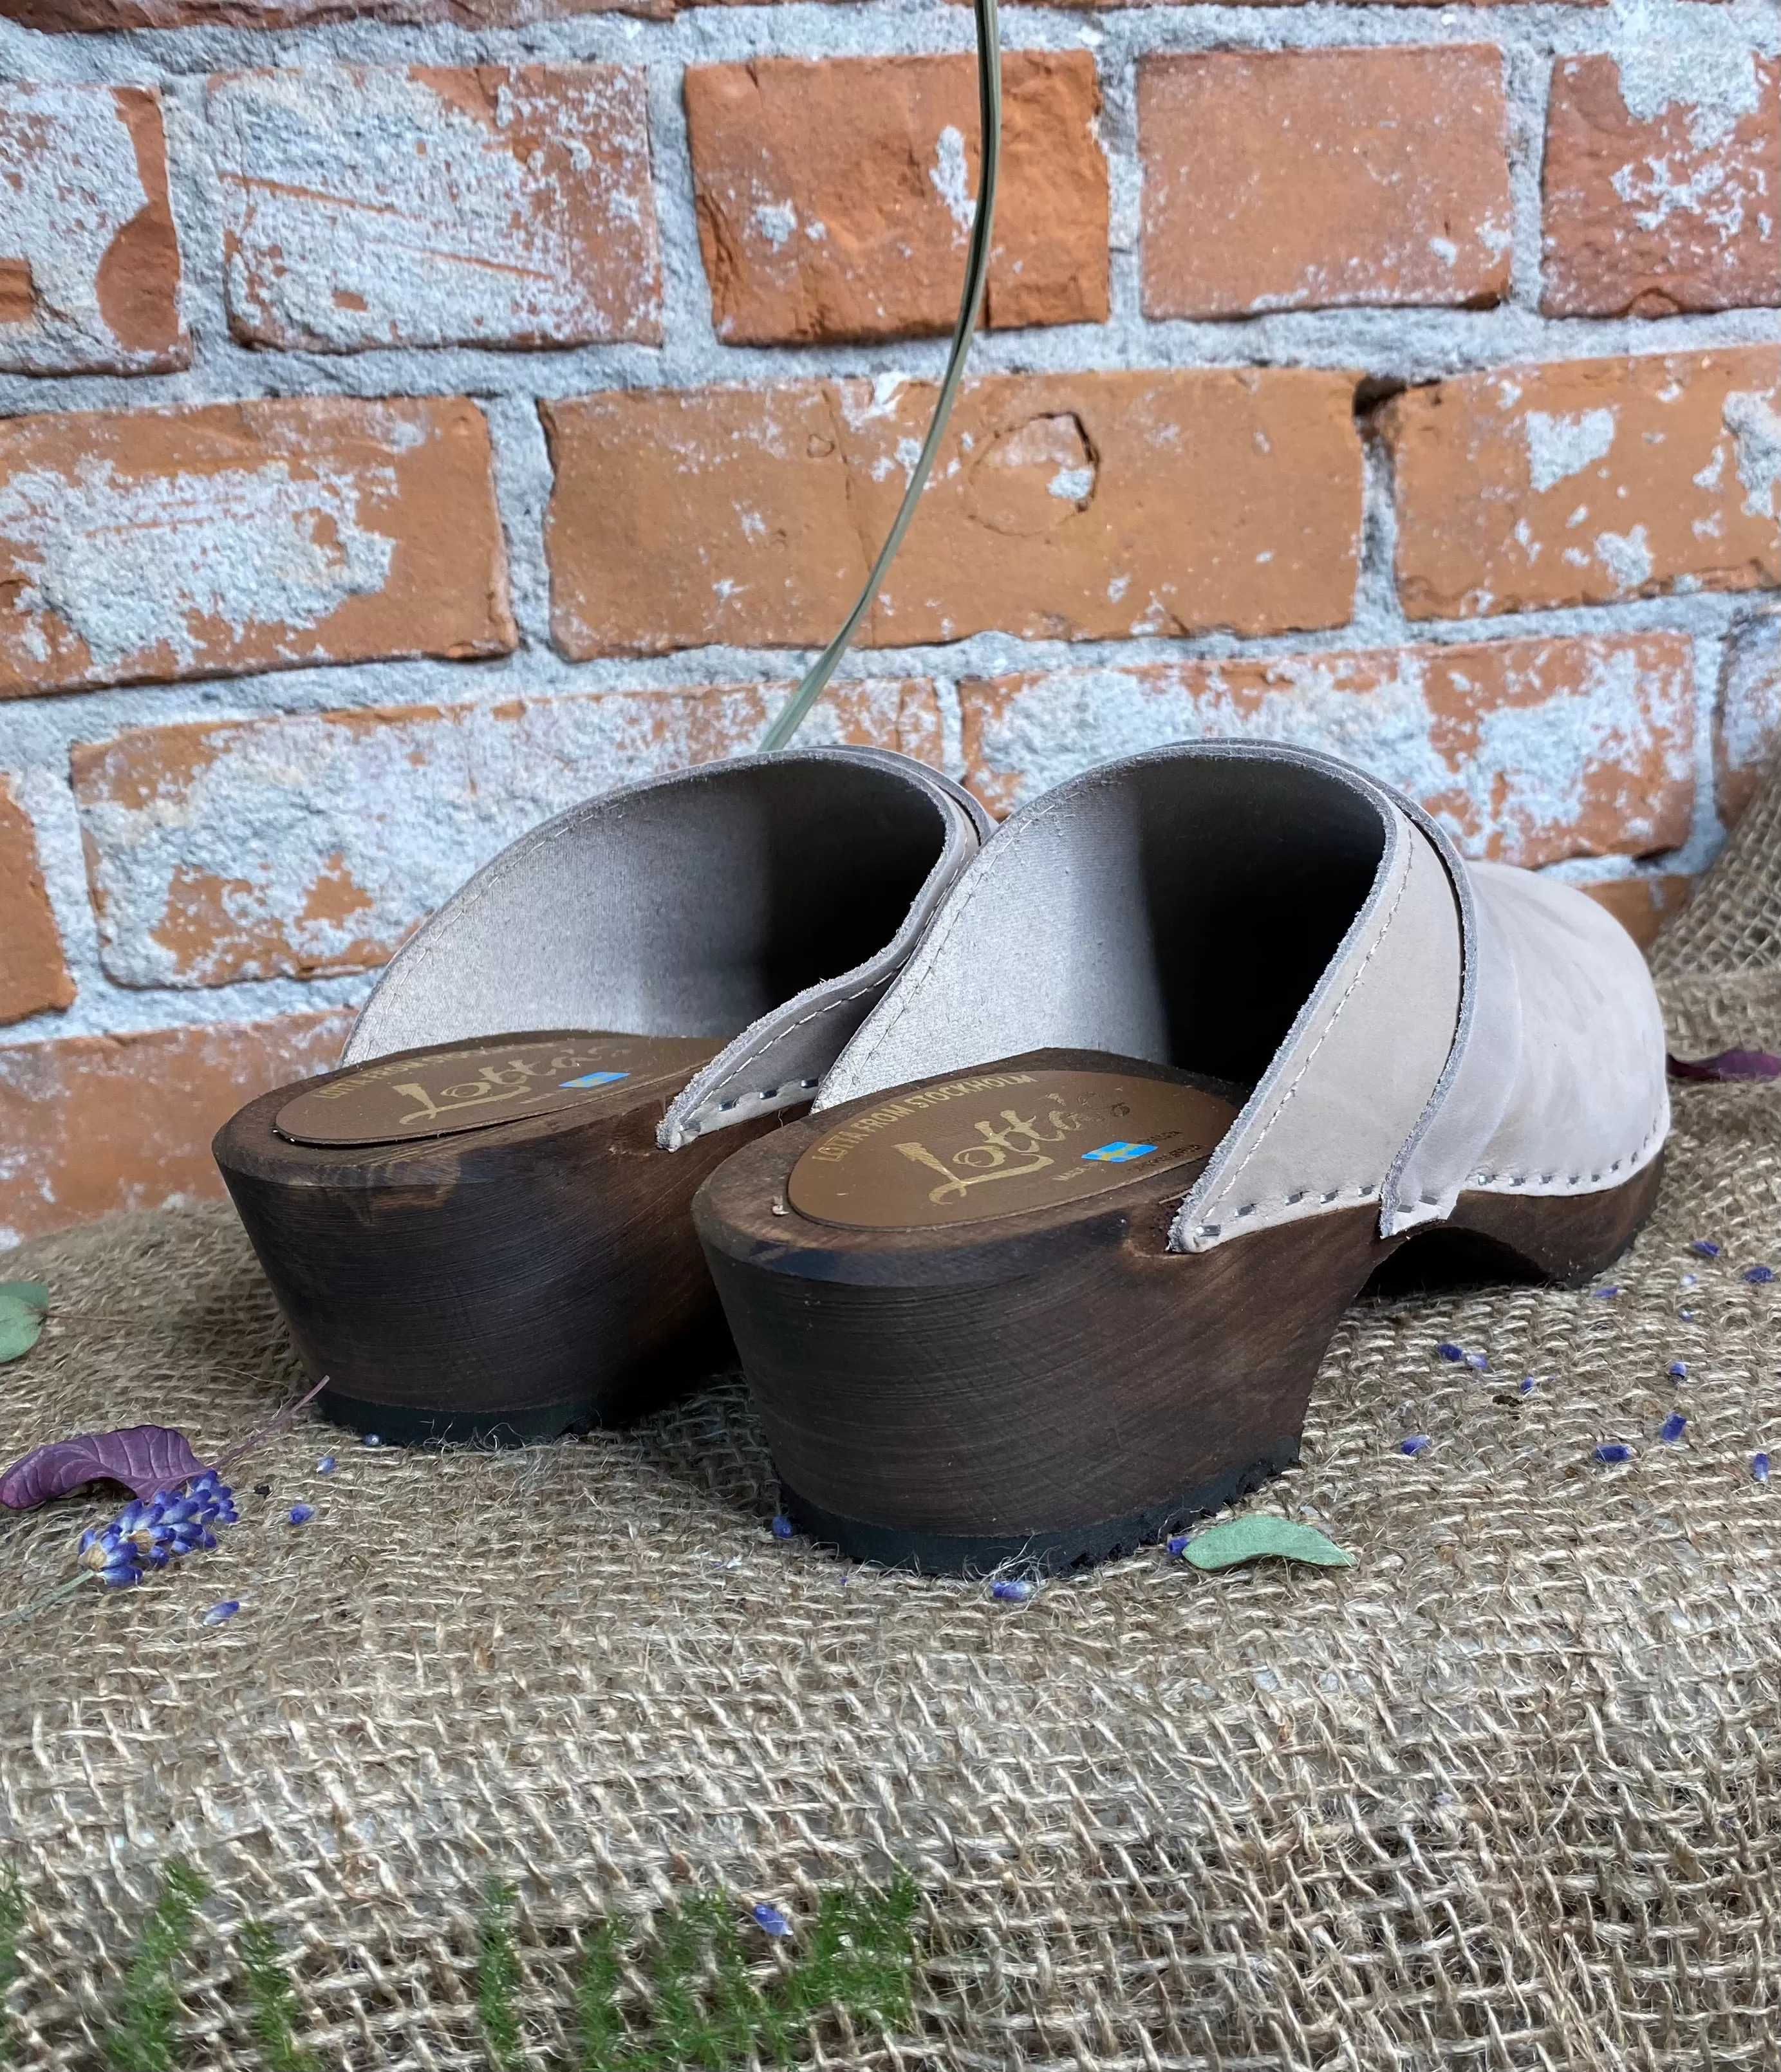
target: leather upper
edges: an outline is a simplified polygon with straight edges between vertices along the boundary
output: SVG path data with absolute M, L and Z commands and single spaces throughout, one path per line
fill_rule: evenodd
M 1183 743 L 1102 766 L 1045 794 L 997 831 L 946 899 L 925 939 L 824 1081 L 817 1108 L 1039 1047 L 1093 1048 L 1212 1074 L 1253 1089 L 1173 1222 L 1172 1248 L 1203 1251 L 1251 1230 L 1370 1202 L 1387 1235 L 1447 1216 L 1462 1190 L 1579 1193 L 1619 1184 L 1657 1154 L 1668 1123 L 1662 1018 L 1642 956 L 1617 921 L 1574 888 L 1505 865 L 1466 864 L 1429 817 L 1402 796 L 1332 758 L 1265 743 Z
M 659 1135 L 668 1149 L 734 1120 L 808 1100 L 821 1077 L 896 974 L 989 824 L 970 795 L 926 765 L 884 750 L 825 746 L 712 764 L 604 795 L 570 809 L 516 841 L 471 878 L 398 952 L 368 997 L 343 1054 L 348 1065 L 406 1049 L 482 1035 L 559 1028 L 729 1038 L 669 1106 Z

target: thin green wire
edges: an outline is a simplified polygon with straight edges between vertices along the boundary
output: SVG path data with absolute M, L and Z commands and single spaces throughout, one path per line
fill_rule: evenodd
M 1002 85 L 997 0 L 973 0 L 977 32 L 980 101 L 980 181 L 960 312 L 934 415 L 894 524 L 847 620 L 767 731 L 761 745 L 764 752 L 784 748 L 821 694 L 870 610 L 914 516 L 948 421 L 977 325 L 985 284 L 991 239 L 1002 133 Z

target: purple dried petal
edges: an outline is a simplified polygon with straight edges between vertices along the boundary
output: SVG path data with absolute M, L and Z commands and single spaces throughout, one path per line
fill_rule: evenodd
M 1531 1395 L 1534 1391 L 1537 1384 L 1537 1377 L 1530 1375 L 1524 1378 L 1520 1384 L 1520 1393 L 1524 1396 Z
M 1746 1282 L 1754 1285 L 1765 1285 L 1775 1280 L 1774 1270 L 1767 1265 L 1758 1264 L 1746 1269 L 1742 1276 Z
M 1670 1376 L 1679 1380 L 1686 1379 L 1688 1375 L 1688 1367 L 1684 1362 L 1679 1359 L 1671 1362 L 1668 1371 Z
M 335 1456 L 329 1454 L 323 1457 L 317 1464 L 316 1473 L 328 1476 L 335 1471 L 337 1462 Z
M 762 1901 L 755 1903 L 751 1909 L 751 1916 L 758 1926 L 768 1934 L 775 1937 L 788 1937 L 792 1931 L 790 1921 L 782 1911 L 770 1903 Z
M 1716 1258 L 1721 1256 L 1722 1248 L 1717 1242 L 1707 1239 L 1697 1239 L 1691 1243 L 1691 1250 L 1698 1255 L 1709 1258 Z
M 1489 1371 L 1488 1357 L 1483 1352 L 1474 1352 L 1466 1355 L 1466 1364 L 1471 1369 L 1479 1371 Z
M 990 1587 L 993 1597 L 1003 1601 L 1023 1602 L 1029 1601 L 1034 1594 L 1034 1585 L 1030 1581 L 1020 1579 L 1002 1579 L 994 1581 Z
M 1612 1299 L 1617 1297 L 1621 1290 L 1618 1285 L 1609 1285 L 1592 1289 L 1591 1293 L 1599 1299 Z
M 1425 1433 L 1407 1437 L 1400 1442 L 1399 1450 L 1404 1454 L 1413 1457 L 1419 1455 L 1427 1449 L 1432 1443 L 1432 1437 Z
M 770 1528 L 774 1538 L 784 1540 L 794 1536 L 796 1527 L 789 1519 L 783 1515 L 775 1515 L 771 1520 Z
M 1678 1312 L 1679 1318 L 1683 1321 L 1694 1321 L 1697 1313 L 1691 1309 L 1684 1309 Z
M 234 1617 L 241 1610 L 241 1601 L 227 1599 L 212 1605 L 203 1615 L 203 1623 L 208 1626 L 219 1625 Z
M 291 1507 L 287 1515 L 290 1524 L 300 1527 L 312 1519 L 315 1515 L 315 1507 L 303 1503 L 298 1503 Z
M 1633 1449 L 1630 1445 L 1619 1442 L 1606 1442 L 1594 1448 L 1594 1459 L 1604 1465 L 1619 1465 L 1630 1461 L 1633 1457 Z
M 1183 1554 L 1190 1542 L 1191 1536 L 1184 1533 L 1170 1536 L 1166 1542 L 1166 1552 L 1172 1557 L 1179 1557 Z
M 376 1433 L 366 1433 L 361 1436 L 361 1445 L 367 1448 L 381 1448 L 385 1443 L 380 1436 Z
M 1438 1355 L 1443 1359 L 1451 1363 L 1463 1363 L 1466 1358 L 1463 1350 L 1458 1345 L 1450 1342 L 1441 1342 L 1434 1347 Z
M 1699 1060 L 1680 1060 L 1672 1055 L 1666 1059 L 1669 1076 L 1678 1079 L 1713 1083 L 1765 1081 L 1781 1077 L 1781 1058 L 1762 1050 L 1732 1048 Z
M 96 1434 L 86 1434 L 39 1447 L 14 1463 L 0 1478 L 0 1505 L 20 1510 L 33 1508 L 89 1482 L 105 1480 L 120 1483 L 142 1500 L 183 1484 L 204 1472 L 205 1466 L 182 1432 L 160 1425 L 146 1424 Z
M 1684 1415 L 1677 1412 L 1673 1412 L 1666 1417 L 1660 1429 L 1658 1437 L 1664 1443 L 1674 1444 L 1680 1440 L 1686 1429 L 1688 1420 Z
M 1759 1484 L 1767 1484 L 1770 1478 L 1771 1466 L 1770 1455 L 1765 1451 L 1758 1451 L 1752 1457 L 1751 1470 L 1753 1479 Z

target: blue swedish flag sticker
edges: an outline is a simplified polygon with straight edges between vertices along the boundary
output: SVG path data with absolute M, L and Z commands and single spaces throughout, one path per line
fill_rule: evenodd
M 1140 1158 L 1155 1151 L 1158 1147 L 1154 1145 L 1114 1141 L 1081 1154 L 1084 1160 L 1101 1162 L 1126 1162 Z
M 560 1088 L 569 1090 L 579 1090 L 590 1088 L 619 1081 L 631 1076 L 627 1071 L 594 1071 L 560 1083 Z

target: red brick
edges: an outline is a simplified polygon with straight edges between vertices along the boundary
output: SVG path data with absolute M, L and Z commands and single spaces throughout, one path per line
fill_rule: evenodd
M 288 349 L 353 351 L 389 345 L 561 346 L 623 340 L 660 343 L 661 294 L 644 73 L 614 65 L 455 68 L 334 68 L 217 76 L 207 100 L 224 212 L 226 285 L 231 329 L 244 342 Z
M 65 1009 L 75 998 L 76 988 L 66 964 L 61 939 L 39 867 L 34 826 L 23 805 L 14 797 L 9 778 L 0 772 L 0 1023 L 14 1022 L 43 1011 Z
M 1248 634 L 1340 624 L 1351 615 L 1356 566 L 1362 461 L 1351 406 L 1354 376 L 1323 371 L 1240 369 L 991 377 L 966 385 L 940 462 L 869 631 L 880 645 L 952 640 L 992 628 L 1033 638 L 1100 639 L 1229 627 Z M 544 407 L 557 475 L 547 526 L 556 641 L 570 656 L 655 652 L 711 643 L 817 645 L 833 634 L 886 532 L 933 405 L 933 386 L 886 379 L 745 390 L 617 393 Z
M 0 1244 L 19 1241 L 115 1211 L 149 1209 L 174 1202 L 216 1197 L 223 1192 L 209 1148 L 213 1134 L 239 1106 L 265 1091 L 333 1067 L 352 1022 L 349 1011 L 331 1010 L 248 1024 L 216 1024 L 0 1047 Z
M 494 853 L 549 815 L 615 785 L 754 749 L 790 687 L 747 685 L 705 689 L 581 694 L 449 706 L 411 706 L 142 729 L 72 750 L 72 763 L 106 972 L 122 985 L 191 986 L 279 976 L 303 977 L 357 971 L 385 962 L 407 931 Z M 940 717 L 932 684 L 918 680 L 849 680 L 833 688 L 804 726 L 805 739 L 840 738 L 940 760 Z
M 179 316 L 180 257 L 168 190 L 161 97 L 153 88 L 66 84 L 0 84 L 0 371 L 33 373 L 163 372 L 189 364 L 191 347 Z
M 1553 69 L 1544 168 L 1544 312 L 1558 316 L 1651 316 L 1781 302 L 1781 60 L 1752 58 L 1755 105 L 1742 115 L 1676 101 L 1636 116 L 1626 106 L 1619 67 L 1610 56 L 1563 59 Z
M 956 320 L 977 177 L 977 117 L 974 60 L 965 56 L 769 60 L 688 68 L 685 88 L 701 249 L 719 336 L 734 344 L 898 337 L 947 331 Z M 1004 142 L 985 319 L 993 327 L 1105 321 L 1108 313 L 1108 189 L 1106 163 L 1095 130 L 1101 102 L 1093 60 L 1088 53 L 1010 52 L 1005 60 Z
M 14 607 L 0 622 L 0 696 L 417 654 L 460 657 L 503 652 L 514 645 L 486 421 L 467 400 L 311 398 L 242 402 L 162 413 L 27 416 L 0 424 L 0 594 L 11 589 Z
M 967 681 L 960 687 L 968 784 L 998 814 L 1100 758 L 1115 741 L 1124 753 L 1176 740 L 1233 737 L 1285 742 L 1334 752 L 1404 789 L 1441 820 L 1468 856 L 1536 866 L 1579 856 L 1648 853 L 1676 848 L 1689 833 L 1694 796 L 1694 710 L 1690 642 L 1672 634 L 1530 639 L 1272 658 L 1085 668 Z
M 1607 602 L 1697 589 L 1735 591 L 1781 583 L 1781 348 L 1750 348 L 1505 368 L 1409 391 L 1387 405 L 1380 417 L 1395 458 L 1399 534 L 1396 574 L 1405 610 L 1413 619 L 1462 618 Z
M 1735 627 L 1725 643 L 1714 723 L 1714 754 L 1717 800 L 1720 817 L 1728 827 L 1735 824 L 1781 757 L 1781 610 L 1762 613 Z
M 668 19 L 674 11 L 673 0 L 0 0 L 0 18 L 9 18 L 45 32 L 93 33 L 127 29 L 198 27 L 263 29 L 292 29 L 355 20 L 410 23 L 440 23 L 472 29 L 520 27 L 585 14 L 616 10 Z
M 1139 68 L 1138 108 L 1144 202 L 1143 302 L 1150 318 L 1227 318 L 1275 309 L 1400 304 L 1484 306 L 1502 300 L 1510 287 L 1512 212 L 1501 54 L 1493 45 L 1167 55 L 1146 59 Z
M 1686 904 L 1698 880 L 1690 874 L 1671 874 L 1637 876 L 1585 884 L 1578 887 L 1618 919 L 1643 949 L 1649 949 L 1661 928 Z

